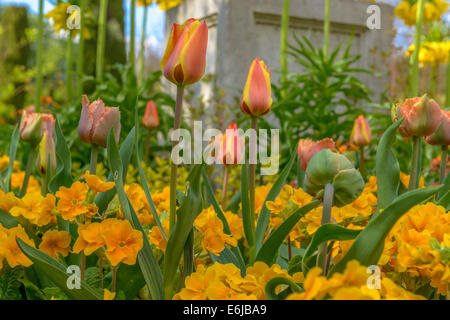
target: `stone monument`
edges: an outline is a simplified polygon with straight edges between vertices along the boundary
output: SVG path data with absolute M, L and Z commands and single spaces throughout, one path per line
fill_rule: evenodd
M 182 23 L 189 18 L 194 18 L 207 21 L 209 28 L 209 37 L 206 73 L 216 74 L 218 88 L 225 89 L 227 102 L 233 103 L 235 97 L 241 95 L 249 67 L 254 57 L 261 57 L 272 69 L 272 82 L 278 82 L 280 66 L 280 31 L 283 0 L 187 0 L 180 5 L 168 11 L 166 17 L 166 42 L 169 37 L 173 23 Z M 354 36 L 351 52 L 362 56 L 356 66 L 374 70 L 381 76 L 361 75 L 361 79 L 374 93 L 373 97 L 376 101 L 381 93 L 386 89 L 389 82 L 388 70 L 389 65 L 372 52 L 390 52 L 392 44 L 393 6 L 383 3 L 374 3 L 358 0 L 331 0 L 330 51 L 334 49 L 338 44 L 347 42 L 352 35 Z M 294 32 L 297 36 L 306 35 L 315 46 L 322 47 L 323 37 L 324 0 L 290 0 L 289 44 L 294 43 Z M 367 21 L 371 15 L 367 10 L 369 6 L 375 4 L 380 8 L 381 28 L 372 30 L 368 28 Z M 206 99 L 212 95 L 212 84 L 202 83 L 198 89 Z M 289 72 L 301 72 L 301 67 L 290 61 Z

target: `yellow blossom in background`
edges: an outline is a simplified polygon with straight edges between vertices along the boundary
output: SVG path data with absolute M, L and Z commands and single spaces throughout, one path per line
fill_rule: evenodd
M 19 171 L 17 172 L 13 172 L 11 175 L 11 188 L 12 190 L 21 189 L 22 187 L 25 176 L 25 172 L 23 171 Z M 39 193 L 41 192 L 41 188 L 39 182 L 33 177 L 35 176 L 30 176 L 27 191 L 27 193 L 35 193 L 33 192 Z
M 424 23 L 429 23 L 435 21 L 440 21 L 442 16 L 447 10 L 448 2 L 444 0 L 432 0 L 430 1 L 426 1 L 424 5 L 424 14 L 423 19 Z M 403 20 L 406 25 L 411 26 L 416 25 L 417 5 L 417 0 L 412 2 L 408 0 L 402 0 L 396 7 L 394 12 L 396 16 Z
M 112 292 L 106 289 L 104 289 L 104 296 L 103 300 L 114 300 L 114 299 L 116 295 L 116 293 L 114 292 Z
M 69 233 L 66 231 L 49 230 L 43 235 L 42 240 L 39 246 L 39 249 L 56 259 L 58 259 L 58 255 L 61 254 L 64 258 L 69 254 L 70 250 L 71 237 Z
M 29 259 L 28 259 L 18 246 L 16 239 L 19 238 L 30 246 L 35 247 L 33 240 L 31 240 L 21 225 L 10 229 L 3 229 L 3 231 L 0 230 L 0 261 L 2 256 L 11 268 L 18 266 L 22 266 L 29 267 L 33 262 Z
M 158 226 L 153 226 L 149 235 L 148 234 L 149 242 L 154 245 L 155 245 L 155 247 L 163 251 L 165 251 L 167 245 L 167 241 L 164 237 L 161 231 Z M 169 219 L 163 219 L 161 222 L 164 232 L 167 236 L 169 233 Z
M 419 55 L 419 62 L 424 65 L 428 65 L 445 64 L 449 62 L 450 39 L 446 41 L 427 41 L 423 43 L 420 48 Z M 411 57 L 415 49 L 415 45 L 413 42 L 405 53 L 406 57 Z
M 51 223 L 54 224 L 56 223 L 55 206 L 56 198 L 52 194 L 48 194 L 45 198 L 39 193 L 28 193 L 21 199 L 17 199 L 15 204 L 9 211 L 10 215 L 17 217 L 21 216 L 28 220 L 33 224 L 39 226 L 44 226 Z
M 59 33 L 61 30 L 70 31 L 74 32 L 73 33 L 75 37 L 78 32 L 78 29 L 74 29 L 70 30 L 67 24 L 68 21 L 75 21 L 80 18 L 78 15 L 80 11 L 74 10 L 69 14 L 68 9 L 72 4 L 68 2 L 62 2 L 62 1 L 44 16 L 49 19 L 53 22 L 55 33 Z M 88 28 L 84 27 L 84 36 L 87 40 L 91 38 L 91 34 Z
M 230 211 L 223 212 L 229 226 L 231 232 L 233 236 L 236 240 L 238 240 L 244 237 L 244 231 L 242 218 L 241 218 L 236 214 L 235 214 Z
M 85 171 L 84 178 L 88 186 L 93 190 L 97 192 L 105 192 L 112 189 L 115 185 L 115 183 L 113 182 L 105 182 L 95 175 L 93 175 L 89 174 L 89 171 Z
M 9 212 L 11 208 L 15 206 L 18 202 L 18 198 L 16 198 L 13 192 L 10 192 L 6 194 L 0 188 L 0 210 L 4 211 L 5 212 Z
M 404 187 L 407 189 L 409 184 L 410 177 L 411 176 L 402 172 L 400 172 L 400 179 Z M 419 181 L 419 188 L 424 188 L 425 186 L 424 182 L 424 178 L 422 175 Z
M 155 223 L 153 216 L 151 212 L 150 207 L 143 189 L 139 184 L 133 183 L 134 184 L 124 186 L 125 191 L 131 203 L 133 208 L 137 215 L 142 225 L 148 224 Z M 121 206 L 119 206 L 119 216 L 123 218 L 123 214 Z
M 2 155 L 0 158 L 0 172 L 1 172 L 7 168 L 9 167 L 9 165 L 10 159 L 8 155 Z M 20 166 L 20 162 L 19 162 L 16 160 L 15 159 L 13 166 L 13 171 L 16 172 L 19 170 Z

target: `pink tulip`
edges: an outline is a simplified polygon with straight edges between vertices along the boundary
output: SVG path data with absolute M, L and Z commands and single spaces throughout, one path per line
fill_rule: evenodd
M 321 151 L 325 149 L 329 149 L 335 152 L 335 144 L 333 140 L 329 138 L 325 138 L 325 139 L 315 142 L 309 139 L 300 139 L 298 145 L 298 155 L 301 159 L 301 168 L 305 171 L 311 158 L 316 154 Z
M 450 111 L 441 110 L 442 116 L 441 123 L 437 130 L 435 131 L 433 135 L 426 137 L 426 142 L 432 145 L 435 145 L 446 146 L 450 145 Z
M 159 118 L 157 109 L 155 104 L 153 100 L 152 100 L 147 103 L 145 112 L 144 116 L 142 120 L 142 123 L 145 128 L 151 129 L 158 128 L 159 126 Z

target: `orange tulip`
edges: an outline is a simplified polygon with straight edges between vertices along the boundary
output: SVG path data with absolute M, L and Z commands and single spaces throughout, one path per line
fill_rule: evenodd
M 240 107 L 242 112 L 253 117 L 264 116 L 269 112 L 272 104 L 270 72 L 270 68 L 267 67 L 264 62 L 256 58 L 250 67 L 244 91 L 240 101 Z
M 366 119 L 361 115 L 355 119 L 355 120 L 354 124 L 350 138 L 350 142 L 355 145 L 361 147 L 368 145 L 371 141 L 371 129 Z
M 26 110 L 23 110 L 20 126 L 20 131 L 19 133 L 20 137 L 23 141 L 35 144 L 39 143 L 42 138 L 42 114 L 38 113 L 30 112 Z
M 400 134 L 405 137 L 410 137 L 415 136 L 420 137 L 432 135 L 438 128 L 441 122 L 442 115 L 440 107 L 435 100 L 431 99 L 426 95 L 422 97 L 418 97 L 407 99 L 402 103 L 395 106 L 392 111 L 392 117 L 395 122 L 404 116 L 405 118 L 399 129 Z
M 145 128 L 151 129 L 158 128 L 159 126 L 159 118 L 157 109 L 155 104 L 153 100 L 152 100 L 147 103 L 145 112 L 144 116 L 142 120 L 142 123 Z
M 120 112 L 118 107 L 106 107 L 101 99 L 99 99 L 90 104 L 86 95 L 82 95 L 82 110 L 78 128 L 78 133 L 81 140 L 90 144 L 96 144 L 103 147 L 106 147 L 107 139 L 110 129 L 114 126 L 114 131 L 117 144 L 119 140 L 121 126 L 120 125 Z
M 433 135 L 426 137 L 426 142 L 432 145 L 437 145 L 446 146 L 450 145 L 450 111 L 441 110 L 442 116 L 441 123 L 437 130 L 435 131 Z
M 321 151 L 325 149 L 329 149 L 335 152 L 335 144 L 333 140 L 329 138 L 325 138 L 325 139 L 315 142 L 309 139 L 300 139 L 298 145 L 298 155 L 301 159 L 301 166 L 302 170 L 306 170 L 308 164 L 311 158 L 316 154 Z
M 39 148 L 39 155 L 37 159 L 37 166 L 42 174 L 46 174 L 48 167 L 48 160 L 50 159 L 51 170 L 54 171 L 56 170 L 56 155 L 54 137 L 54 130 L 55 120 L 51 114 L 42 114 L 42 127 L 43 137 L 40 143 Z
M 208 37 L 208 28 L 206 22 L 200 22 L 195 19 L 188 19 L 183 26 L 174 23 L 172 30 L 171 35 L 161 62 L 161 68 L 165 77 L 173 83 L 179 86 L 186 86 L 198 82 L 202 77 L 205 71 L 206 63 L 206 53 Z
M 217 148 L 219 151 L 216 157 L 216 163 L 227 165 L 235 165 L 241 162 L 242 156 L 242 151 L 244 147 L 245 142 L 244 137 L 239 136 L 236 123 L 231 123 L 225 133 L 216 137 L 215 141 Z

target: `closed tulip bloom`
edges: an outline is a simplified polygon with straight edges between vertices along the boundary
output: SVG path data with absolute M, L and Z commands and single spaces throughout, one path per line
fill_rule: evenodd
M 179 86 L 184 86 L 196 83 L 201 79 L 205 71 L 206 63 L 206 55 L 208 36 L 208 28 L 206 22 L 200 22 L 195 19 L 188 19 L 183 26 L 174 23 L 172 30 L 171 35 L 161 62 L 161 68 L 165 77 L 170 81 Z
M 142 123 L 145 128 L 151 129 L 158 128 L 159 126 L 159 117 L 157 109 L 155 104 L 153 100 L 152 100 L 147 103 L 145 112 L 144 116 L 142 120 Z
M 270 72 L 270 68 L 267 67 L 264 62 L 256 58 L 250 67 L 243 94 L 240 101 L 240 107 L 242 112 L 250 116 L 257 117 L 266 115 L 270 110 L 272 103 L 271 87 Z
M 48 162 L 50 159 L 50 168 L 53 173 L 56 169 L 56 157 L 54 137 L 54 128 L 55 120 L 51 114 L 42 114 L 42 127 L 43 137 L 39 145 L 39 155 L 37 159 L 37 166 L 41 174 L 45 174 L 49 168 Z
M 435 145 L 446 146 L 450 145 L 450 111 L 441 110 L 442 116 L 441 123 L 437 130 L 435 131 L 433 135 L 429 136 L 425 139 L 428 144 Z
M 361 147 L 368 145 L 371 141 L 371 129 L 366 119 L 361 115 L 355 119 L 355 120 L 354 124 L 350 138 L 350 142 L 355 145 Z
M 242 157 L 242 151 L 244 147 L 245 142 L 244 137 L 241 137 L 238 132 L 236 123 L 231 123 L 225 133 L 216 137 L 215 141 L 216 145 L 216 150 L 218 150 L 218 153 L 216 157 L 216 163 L 227 165 L 235 165 L 241 163 Z
M 106 147 L 109 132 L 114 126 L 114 132 L 117 144 L 118 143 L 121 129 L 120 120 L 120 112 L 118 107 L 106 107 L 101 99 L 95 101 L 90 104 L 86 95 L 83 95 L 82 100 L 82 110 L 78 128 L 78 133 L 81 140 L 90 144 L 96 144 L 103 147 Z
M 329 149 L 335 152 L 335 144 L 333 140 L 329 138 L 325 138 L 325 139 L 315 142 L 309 139 L 300 139 L 298 145 L 298 155 L 301 159 L 301 166 L 302 170 L 306 170 L 309 162 L 312 157 L 319 152 L 325 149 Z
M 393 107 L 392 114 L 393 120 L 396 121 L 405 116 L 405 118 L 399 129 L 400 134 L 405 137 L 410 137 L 414 136 L 421 137 L 432 135 L 438 128 L 441 122 L 442 116 L 440 107 L 435 100 L 431 99 L 426 95 L 422 97 L 418 97 L 407 99 L 403 102 Z
M 20 131 L 19 133 L 21 140 L 34 144 L 39 143 L 42 138 L 42 116 L 40 113 L 28 112 L 24 109 L 22 116 L 20 126 Z

